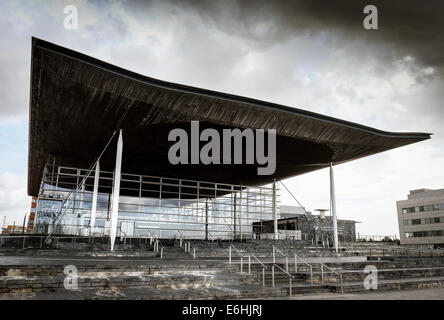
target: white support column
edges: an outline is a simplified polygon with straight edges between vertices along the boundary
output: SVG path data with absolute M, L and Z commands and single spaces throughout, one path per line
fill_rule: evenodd
M 334 242 L 334 247 L 336 252 L 338 252 L 338 235 L 337 224 L 336 205 L 335 192 L 334 179 L 333 166 L 331 162 L 330 164 L 330 201 L 332 217 Z
M 120 186 L 121 172 L 121 168 L 123 145 L 122 130 L 119 131 L 119 136 L 117 144 L 116 160 L 115 171 L 115 176 L 113 189 L 112 210 L 110 221 L 110 233 L 111 251 L 115 250 L 114 249 L 114 245 L 117 232 L 117 223 L 119 204 Z
M 95 228 L 95 223 L 97 207 L 98 191 L 100 175 L 100 159 L 98 159 L 96 165 L 95 170 L 95 174 L 93 192 L 92 206 L 91 213 L 90 222 L 91 234 L 92 236 Z
M 239 227 L 240 239 L 242 242 L 242 195 L 242 183 L 240 186 L 239 207 L 239 215 L 238 213 L 239 219 Z
M 278 238 L 278 231 L 277 212 L 277 205 L 276 186 L 276 182 L 277 181 L 273 180 L 272 187 L 272 193 L 273 191 L 272 200 L 272 212 L 274 223 L 274 239 L 277 240 Z

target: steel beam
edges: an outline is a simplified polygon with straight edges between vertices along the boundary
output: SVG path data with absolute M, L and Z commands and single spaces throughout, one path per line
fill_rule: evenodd
M 240 187 L 239 205 L 239 227 L 240 239 L 242 242 L 242 183 Z

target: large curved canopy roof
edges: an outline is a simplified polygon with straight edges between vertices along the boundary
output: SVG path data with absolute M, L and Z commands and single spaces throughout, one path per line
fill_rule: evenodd
M 58 165 L 88 168 L 117 128 L 124 129 L 124 150 L 122 168 L 123 172 L 237 184 L 258 185 L 270 182 L 274 178 L 286 178 L 326 167 L 332 162 L 338 164 L 430 138 L 429 133 L 401 133 L 387 132 L 303 110 L 254 99 L 166 82 L 143 76 L 60 46 L 33 37 L 32 42 L 28 176 L 28 195 L 37 196 L 45 164 L 54 155 Z M 273 176 L 258 176 L 255 165 L 171 165 L 167 159 L 168 150 L 172 143 L 167 141 L 169 129 L 179 127 L 188 128 L 191 120 L 200 120 L 201 127 L 228 128 L 277 129 L 277 166 Z M 102 157 L 101 168 L 112 171 L 115 161 L 115 142 Z

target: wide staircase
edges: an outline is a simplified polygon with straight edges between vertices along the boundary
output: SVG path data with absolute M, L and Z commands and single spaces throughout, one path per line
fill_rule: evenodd
M 444 286 L 444 256 L 442 251 L 428 250 L 423 250 L 422 254 L 413 250 L 410 254 L 402 251 L 380 247 L 374 248 L 372 256 L 365 257 L 353 255 L 343 255 L 329 258 L 325 255 L 316 257 L 301 257 L 295 250 L 292 255 L 287 251 L 282 251 L 280 247 L 273 245 L 271 252 L 271 260 L 266 256 L 260 259 L 253 253 L 240 250 L 232 245 L 229 251 L 229 258 L 232 264 L 238 265 L 239 271 L 252 275 L 265 286 L 270 285 L 274 288 L 283 291 L 288 295 L 303 294 L 335 293 L 364 292 L 370 290 L 413 289 L 421 288 L 440 287 Z
M 16 247 L 13 251 L 7 247 L 2 248 L 0 259 L 0 299 L 199 299 L 232 299 L 285 297 L 308 294 L 337 294 L 375 290 L 423 288 L 444 286 L 444 256 L 441 251 L 403 252 L 388 246 L 343 247 L 338 255 L 330 249 L 314 247 L 309 243 L 298 241 L 251 240 L 242 242 L 189 240 L 185 239 L 155 239 L 151 241 L 144 239 L 119 239 L 114 253 L 107 252 L 107 243 L 93 242 L 83 243 L 78 239 L 58 243 L 58 247 L 44 248 L 37 246 L 29 248 Z M 77 289 L 72 290 L 66 287 L 66 265 L 75 265 L 77 273 Z M 7 263 L 11 251 L 15 256 L 21 255 L 25 258 L 34 258 L 21 263 Z M 377 270 L 377 287 L 365 285 L 366 279 Z

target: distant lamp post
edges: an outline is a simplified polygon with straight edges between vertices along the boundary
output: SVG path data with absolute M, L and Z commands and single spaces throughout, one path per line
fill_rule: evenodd
M 27 215 L 25 212 L 23 223 L 22 230 L 22 234 L 24 234 L 25 230 L 26 217 Z
M 2 234 L 5 227 L 5 224 L 6 216 L 5 214 L 3 221 L 2 230 L 1 232 Z

